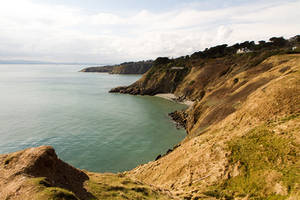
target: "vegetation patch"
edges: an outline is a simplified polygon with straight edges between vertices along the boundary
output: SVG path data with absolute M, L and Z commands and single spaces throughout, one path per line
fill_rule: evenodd
M 43 193 L 47 194 L 49 200 L 78 200 L 78 198 L 74 195 L 75 194 L 67 190 L 60 188 L 55 187 L 51 187 L 46 189 L 45 189 Z
M 51 187 L 51 186 L 50 182 L 45 178 L 47 177 L 40 177 L 36 178 L 31 178 L 30 180 L 31 184 L 36 185 L 38 185 L 42 187 Z
M 38 193 L 37 198 L 32 198 L 35 199 L 40 199 L 59 200 L 78 200 L 78 199 L 74 193 L 65 189 L 57 187 L 52 187 L 51 183 L 48 181 L 46 177 L 40 177 L 36 178 L 30 178 L 27 183 L 29 184 L 27 185 L 37 186 L 39 192 Z
M 231 153 L 229 160 L 231 166 L 236 166 L 238 169 L 238 173 L 230 173 L 228 179 L 219 184 L 213 186 L 203 194 L 214 197 L 218 199 L 233 199 L 239 197 L 248 197 L 248 199 L 258 200 L 263 199 L 275 200 L 286 199 L 289 195 L 294 194 L 299 190 L 300 176 L 299 166 L 300 162 L 298 157 L 300 150 L 299 144 L 295 144 L 292 137 L 288 136 L 288 134 L 280 135 L 275 134 L 264 126 L 260 126 L 252 130 L 244 136 L 228 143 L 228 149 Z

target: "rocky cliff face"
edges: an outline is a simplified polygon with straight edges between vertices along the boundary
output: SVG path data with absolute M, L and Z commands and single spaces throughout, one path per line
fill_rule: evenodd
M 106 72 L 112 74 L 143 74 L 149 70 L 152 66 L 152 61 L 141 61 L 139 62 L 130 62 L 124 63 L 117 65 L 108 66 L 98 67 L 89 67 L 81 70 L 80 72 Z

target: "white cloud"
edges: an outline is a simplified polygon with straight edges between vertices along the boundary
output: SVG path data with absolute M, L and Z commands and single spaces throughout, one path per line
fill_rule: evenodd
M 1 2 L 0 13 L 0 59 L 28 59 L 73 62 L 118 62 L 132 60 L 155 58 L 159 56 L 167 56 L 174 57 L 189 54 L 217 44 L 241 42 L 245 40 L 259 40 L 268 38 L 272 36 L 284 36 L 289 37 L 300 33 L 299 13 L 300 1 L 268 3 L 259 3 L 213 10 L 198 10 L 194 7 L 187 6 L 183 8 L 161 13 L 154 13 L 144 10 L 126 17 L 112 13 L 105 13 L 87 14 L 83 10 L 60 5 L 55 6 L 35 3 L 29 0 L 12 0 Z

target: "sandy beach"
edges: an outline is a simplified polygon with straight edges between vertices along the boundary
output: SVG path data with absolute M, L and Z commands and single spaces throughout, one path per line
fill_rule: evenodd
M 178 97 L 177 97 L 172 93 L 159 93 L 161 94 L 157 94 L 154 96 L 159 97 L 172 101 L 184 104 L 188 106 L 192 106 L 194 102 L 192 101 L 186 100 L 182 101 L 178 101 Z

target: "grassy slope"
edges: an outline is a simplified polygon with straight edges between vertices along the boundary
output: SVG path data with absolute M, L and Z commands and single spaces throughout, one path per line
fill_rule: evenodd
M 300 115 L 292 115 L 288 117 L 259 126 L 251 130 L 245 135 L 229 142 L 228 143 L 228 151 L 232 153 L 229 157 L 229 165 L 235 166 L 235 171 L 225 180 L 209 188 L 211 189 L 203 193 L 207 195 L 219 198 L 223 197 L 227 199 L 233 199 L 237 197 L 246 197 L 249 199 L 287 199 L 288 196 L 298 199 L 300 198 L 300 173 L 299 169 L 300 163 L 299 156 L 300 148 L 300 144 L 295 141 L 295 135 L 300 132 L 300 127 L 294 127 L 290 129 L 283 130 L 276 134 L 274 130 L 276 127 L 281 126 L 292 125 L 296 123 L 300 123 Z
M 257 66 L 252 67 L 247 70 L 237 72 L 233 71 L 220 81 L 215 81 L 213 85 L 207 84 L 205 96 L 194 104 L 188 112 L 191 128 L 188 137 L 173 152 L 158 160 L 139 167 L 131 171 L 129 175 L 147 183 L 151 183 L 163 188 L 169 188 L 175 195 L 188 199 L 223 199 L 296 199 L 300 197 L 297 191 L 299 187 L 299 164 L 300 146 L 299 124 L 300 102 L 300 55 L 277 55 L 267 59 Z M 223 108 L 234 107 L 231 113 L 225 113 L 223 117 L 218 119 L 223 112 Z M 245 82 L 237 87 L 234 81 L 237 77 L 240 82 Z M 200 72 L 194 70 L 191 76 L 199 77 Z M 212 113 L 212 121 L 207 120 Z M 210 123 L 203 124 L 205 120 Z

